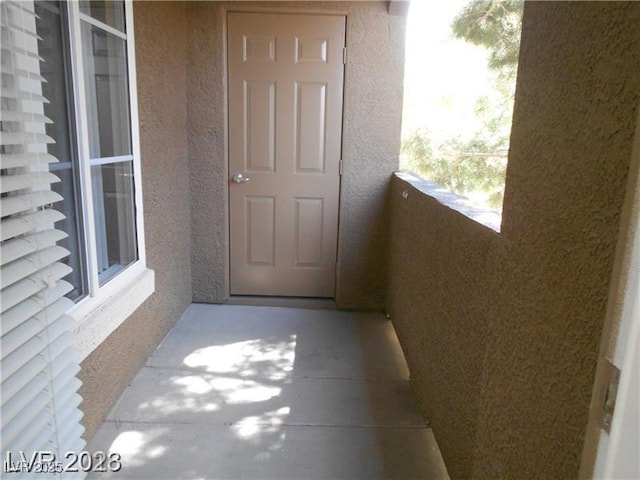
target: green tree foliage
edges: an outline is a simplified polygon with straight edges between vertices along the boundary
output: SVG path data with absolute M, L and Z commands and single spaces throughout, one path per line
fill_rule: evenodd
M 455 37 L 487 49 L 489 53 L 488 67 L 501 73 L 506 69 L 513 74 L 518 61 L 523 1 L 503 0 L 477 0 L 469 3 L 456 17 L 451 25 L 452 31 Z
M 506 166 L 506 153 L 502 148 L 502 142 L 483 136 L 478 131 L 473 137 L 465 139 L 458 137 L 451 138 L 433 148 L 428 130 L 422 129 L 415 132 L 403 141 L 402 148 L 403 160 L 405 167 L 454 191 L 463 194 L 480 191 L 484 193 L 486 203 L 492 208 L 499 209 L 502 204 Z
M 403 139 L 402 150 L 403 167 L 414 171 L 441 184 L 460 194 L 483 192 L 487 205 L 497 209 L 501 208 L 502 203 L 511 125 L 516 72 L 518 59 L 523 1 L 476 0 L 469 3 L 458 13 L 451 25 L 453 36 L 486 49 L 488 53 L 488 68 L 494 72 L 494 89 L 496 94 L 491 97 L 477 98 L 475 112 L 481 120 L 482 128 L 465 138 L 455 136 L 435 145 L 429 131 L 425 129 L 412 132 Z

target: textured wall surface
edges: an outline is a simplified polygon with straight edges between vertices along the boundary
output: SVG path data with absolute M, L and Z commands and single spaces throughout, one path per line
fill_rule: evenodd
M 384 302 L 386 267 L 386 248 L 388 232 L 387 193 L 390 172 L 397 169 L 401 118 L 404 59 L 404 17 L 389 15 L 384 2 L 188 2 L 189 41 L 188 92 L 189 144 L 192 212 L 192 265 L 194 301 L 207 302 L 223 302 L 226 296 L 227 268 L 227 163 L 225 149 L 225 71 L 223 22 L 225 11 L 234 9 L 266 11 L 311 12 L 336 12 L 347 14 L 347 42 L 349 57 L 345 72 L 343 155 L 345 170 L 342 180 L 341 197 L 337 303 L 342 308 L 381 309 Z
M 640 87 L 640 2 L 543 2 L 526 5 L 523 29 L 523 43 L 504 208 L 503 233 L 508 243 L 508 257 L 502 289 L 508 289 L 491 328 L 485 367 L 487 373 L 474 474 L 481 477 L 494 473 L 512 477 L 523 471 L 539 477 L 575 477 L 578 470 L 600 338 L 631 155 Z
M 90 439 L 96 430 L 138 370 L 191 301 L 190 245 L 189 222 L 189 188 L 186 129 L 186 51 L 184 6 L 180 4 L 150 3 L 135 3 L 134 11 L 142 167 L 147 266 L 155 271 L 156 291 L 138 310 L 82 362 L 80 375 L 83 385 L 80 390 L 83 400 L 81 408 L 84 413 L 85 438 Z
M 578 474 L 601 331 L 605 313 L 633 139 L 640 88 L 640 4 L 631 2 L 526 2 L 520 61 L 501 235 L 496 235 L 425 196 L 396 178 L 392 198 L 393 224 L 390 259 L 390 310 L 409 363 L 414 383 L 453 478 L 575 478 Z M 410 195 L 405 201 L 400 192 L 406 188 Z
M 228 267 L 228 228 L 227 213 L 228 181 L 225 141 L 226 109 L 226 89 L 225 41 L 223 31 L 224 9 L 222 2 L 186 2 L 188 33 L 187 96 L 190 184 L 192 248 L 191 263 L 193 286 L 193 298 L 194 302 L 217 303 L 224 301 L 227 295 Z
M 383 308 L 386 286 L 387 248 L 389 227 L 388 202 L 389 173 L 398 168 L 403 91 L 404 63 L 405 17 L 388 15 L 385 2 L 362 2 L 351 4 L 347 34 L 348 59 L 345 81 L 343 148 L 344 174 L 342 179 L 338 285 L 336 301 L 340 308 L 366 309 L 379 309 Z
M 499 247 L 500 239 L 497 233 L 444 206 L 399 178 L 393 178 L 390 207 L 392 213 L 389 275 L 390 285 L 388 309 L 407 358 L 413 387 L 424 413 L 434 430 L 452 478 L 464 477 L 471 469 L 481 396 L 482 368 L 485 355 L 493 294 L 486 275 L 494 268 L 494 253 Z M 405 200 L 403 191 L 409 194 Z

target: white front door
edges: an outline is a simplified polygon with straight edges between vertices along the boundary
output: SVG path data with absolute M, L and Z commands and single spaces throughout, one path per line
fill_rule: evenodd
M 337 242 L 340 168 L 345 29 L 345 16 L 239 13 L 228 13 L 229 162 L 230 240 L 230 293 L 237 295 L 258 295 L 334 297 Z

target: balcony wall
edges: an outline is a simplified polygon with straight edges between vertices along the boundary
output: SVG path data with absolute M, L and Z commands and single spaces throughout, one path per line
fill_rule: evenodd
M 393 180 L 391 199 L 392 229 L 390 251 L 389 310 L 408 360 L 414 388 L 433 427 L 452 478 L 574 478 L 578 475 L 600 338 L 606 306 L 640 96 L 640 4 L 631 2 L 526 2 L 502 227 L 499 235 L 397 177 Z

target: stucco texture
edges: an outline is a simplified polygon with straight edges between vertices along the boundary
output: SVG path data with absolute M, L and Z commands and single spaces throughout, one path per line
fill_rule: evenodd
M 391 205 L 392 229 L 390 250 L 389 309 L 408 361 L 415 390 L 434 431 L 452 478 L 574 478 L 578 475 L 601 332 L 606 309 L 640 96 L 640 3 L 629 2 L 526 2 L 501 234 L 497 234 L 428 197 L 397 177 L 393 182 Z
M 186 101 L 187 83 L 186 72 L 185 9 L 181 3 L 139 2 L 134 7 L 142 172 L 147 264 L 155 273 L 155 293 L 124 323 L 82 362 L 79 376 L 83 384 L 80 390 L 83 400 L 81 408 L 84 413 L 85 438 L 90 439 L 133 377 L 191 301 L 189 180 L 186 129 Z
M 347 15 L 347 45 L 349 53 L 345 73 L 343 147 L 344 173 L 341 186 L 340 229 L 338 244 L 338 279 L 336 301 L 339 307 L 350 309 L 379 310 L 383 308 L 386 289 L 386 257 L 389 225 L 387 208 L 389 173 L 398 168 L 404 63 L 404 37 L 405 17 L 388 14 L 386 2 L 186 2 L 189 27 L 188 98 L 188 120 L 191 191 L 192 263 L 194 301 L 214 303 L 222 302 L 227 298 L 228 268 L 228 177 L 225 144 L 226 112 L 226 80 L 224 24 L 225 12 L 231 10 L 249 11 L 338 13 Z
M 191 258 L 193 301 L 207 303 L 221 303 L 226 299 L 228 278 L 228 217 L 227 206 L 228 190 L 226 150 L 226 79 L 224 21 L 224 6 L 222 2 L 186 2 L 188 46 L 187 79 L 187 105 L 191 215 Z

